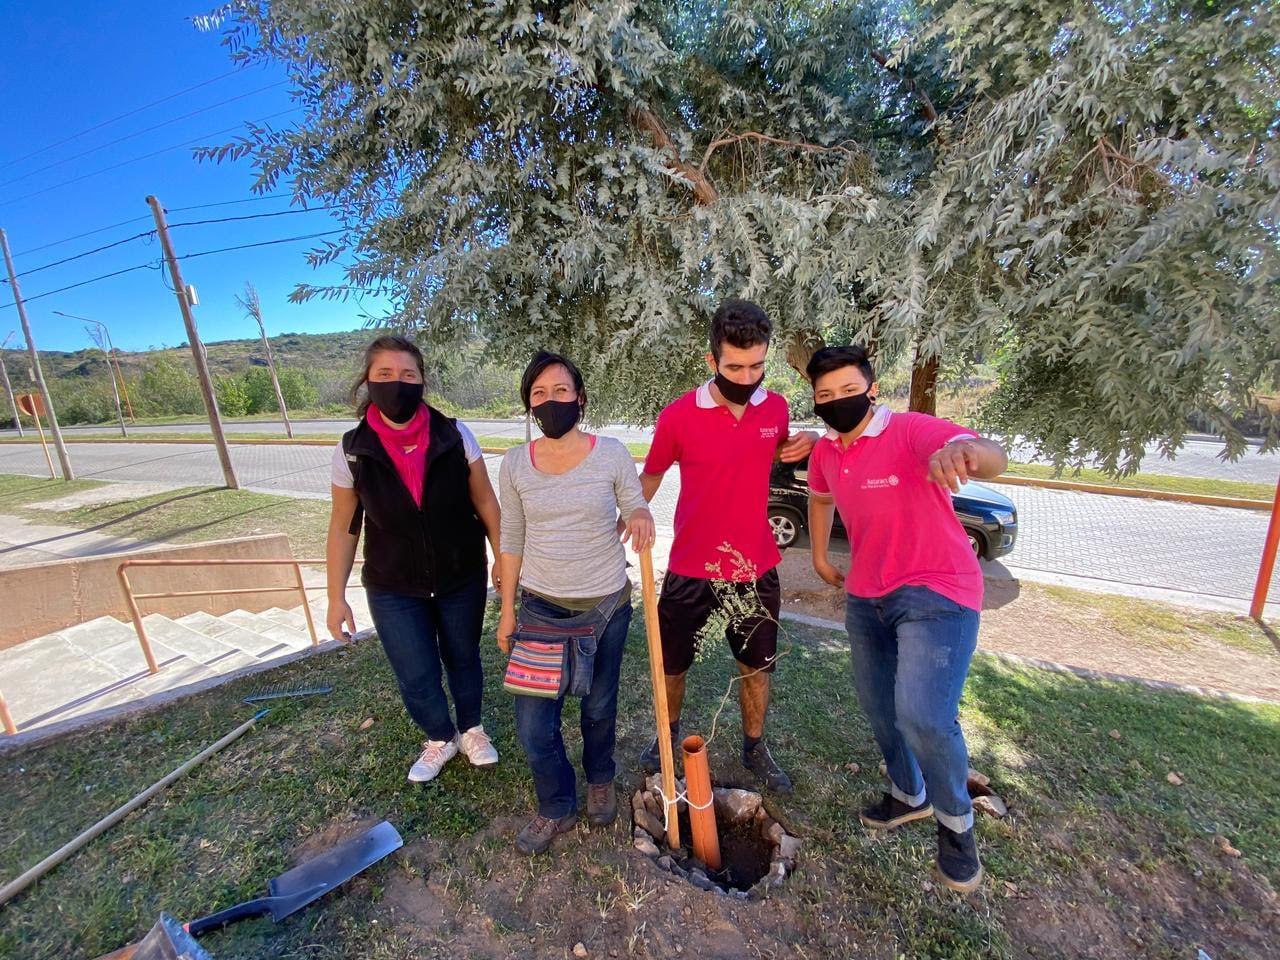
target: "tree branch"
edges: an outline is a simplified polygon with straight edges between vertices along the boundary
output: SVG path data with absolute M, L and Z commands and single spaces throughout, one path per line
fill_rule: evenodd
M 935 123 L 939 116 L 931 99 L 923 89 L 899 70 L 889 67 L 887 57 L 879 51 L 871 50 L 871 56 L 880 66 L 901 79 L 920 101 L 923 114 L 928 122 Z
M 709 144 L 699 168 L 700 172 L 705 175 L 709 160 L 714 151 L 723 146 L 730 145 L 745 140 L 751 140 L 818 153 L 835 152 L 853 153 L 847 148 L 839 145 L 830 147 L 798 141 L 781 139 L 753 131 L 749 131 L 739 134 L 729 134 L 716 139 Z
M 655 147 L 666 154 L 670 169 L 687 179 L 692 186 L 696 202 L 701 205 L 711 205 L 719 199 L 719 194 L 714 185 L 703 170 L 694 167 L 680 159 L 678 150 L 659 118 L 649 108 L 635 107 L 631 111 L 632 120 L 640 130 L 649 135 Z

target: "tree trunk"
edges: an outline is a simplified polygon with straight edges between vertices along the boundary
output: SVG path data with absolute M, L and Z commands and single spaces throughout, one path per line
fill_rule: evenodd
M 813 354 L 825 345 L 823 337 L 818 333 L 811 331 L 805 331 L 796 334 L 785 342 L 785 358 L 789 366 L 797 372 L 804 380 L 808 381 L 806 369 L 808 363 Z
M 918 349 L 913 365 L 910 388 L 909 410 L 934 415 L 936 414 L 936 384 L 939 361 L 936 356 L 921 360 Z

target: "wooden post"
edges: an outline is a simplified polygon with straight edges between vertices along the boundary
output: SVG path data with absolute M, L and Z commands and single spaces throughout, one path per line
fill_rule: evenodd
M 657 596 L 653 568 L 651 547 L 647 547 L 639 553 L 641 571 L 643 601 L 651 678 L 654 694 L 656 724 L 666 817 L 667 841 L 670 848 L 676 851 L 680 846 L 680 832 L 676 806 L 675 773 L 673 750 L 671 741 L 663 659 L 658 619 Z
M 50 395 L 44 377 L 21 295 L 5 231 L 0 228 L 0 243 L 10 280 L 12 295 L 16 306 L 32 364 L 32 371 L 42 397 L 62 469 L 63 479 L 68 480 L 75 479 L 69 456 L 63 441 Z
M 1250 610 L 1251 617 L 1258 621 L 1262 620 L 1271 578 L 1274 570 L 1278 546 L 1280 546 L 1280 480 L 1278 480 L 1276 495 L 1274 501 Z
M 0 355 L 0 375 L 13 415 L 19 438 L 26 437 L 21 423 L 20 416 L 16 401 L 7 372 L 7 367 L 3 360 L 4 356 Z M 15 333 L 11 332 L 0 347 L 0 351 L 7 348 L 7 344 Z
M 239 489 L 223 431 L 212 382 L 207 366 L 204 348 L 198 334 L 185 286 L 169 235 L 163 208 L 156 196 L 149 196 L 145 199 L 152 211 L 163 252 L 169 268 L 170 276 L 187 332 L 189 345 L 194 359 L 198 378 L 211 429 L 220 460 L 226 486 L 231 489 Z
M 17 397 L 18 407 L 32 417 L 35 423 L 48 466 L 51 479 L 58 479 L 50 456 L 39 417 L 40 407 L 38 394 L 22 394 Z
M 0 696 L 0 724 L 1 722 L 7 735 L 14 735 L 19 731 L 13 720 L 6 701 L 1 693 Z

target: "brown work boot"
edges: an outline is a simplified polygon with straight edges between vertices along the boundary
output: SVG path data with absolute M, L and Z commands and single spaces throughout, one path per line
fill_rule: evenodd
M 577 811 L 572 811 L 558 820 L 537 815 L 520 831 L 514 842 L 515 847 L 521 852 L 527 855 L 534 855 L 545 851 L 559 834 L 570 831 L 577 823 Z
M 590 825 L 597 826 L 607 826 L 615 820 L 617 815 L 617 799 L 613 781 L 601 784 L 589 784 L 587 791 L 587 818 Z

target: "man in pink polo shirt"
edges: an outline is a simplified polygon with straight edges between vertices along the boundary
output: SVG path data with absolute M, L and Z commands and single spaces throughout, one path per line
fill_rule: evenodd
M 767 520 L 770 469 L 776 458 L 794 462 L 807 456 L 817 436 L 811 433 L 790 434 L 787 401 L 762 387 L 772 325 L 764 311 L 752 302 L 729 298 L 713 315 L 707 361 L 714 378 L 668 405 L 660 415 L 641 477 L 642 492 L 651 500 L 669 467 L 679 462 L 681 487 L 676 510 L 674 540 L 658 606 L 672 739 L 677 739 L 687 672 L 695 657 L 697 636 L 712 613 L 723 607 L 727 595 L 736 594 L 759 614 L 734 619 L 725 632 L 740 672 L 739 693 L 743 730 L 743 763 L 771 790 L 786 793 L 793 788 L 788 775 L 776 764 L 762 738 L 776 651 L 780 590 L 776 567 L 781 558 Z M 639 760 L 648 773 L 659 769 L 657 738 Z
M 982 572 L 949 498 L 969 478 L 994 478 L 1004 471 L 1008 460 L 1001 446 L 949 421 L 919 413 L 894 413 L 873 403 L 878 387 L 865 351 L 853 345 L 817 350 L 807 366 L 817 413 L 832 430 L 813 447 L 809 463 L 809 528 L 814 569 L 825 581 L 846 591 L 846 619 L 857 697 L 885 759 L 891 789 L 861 813 L 860 820 L 871 828 L 888 829 L 933 815 L 938 825 L 937 868 L 944 886 L 966 894 L 980 886 L 982 876 L 967 785 L 968 755 L 957 709 L 976 642 L 983 591 Z M 850 567 L 843 575 L 827 557 L 834 505 L 850 538 Z

